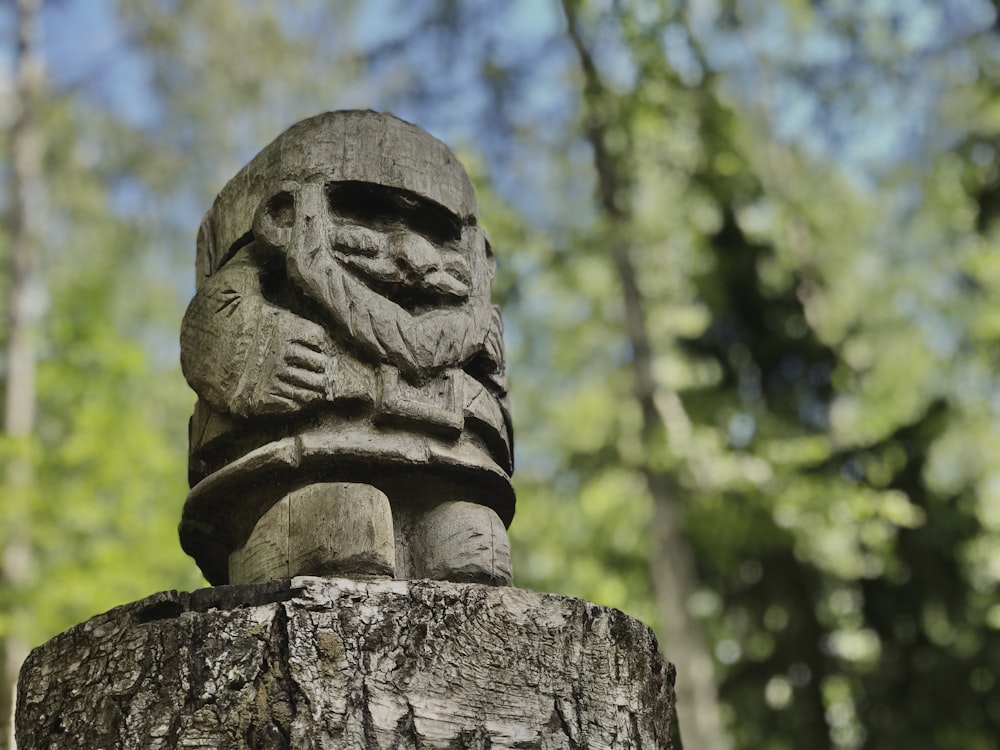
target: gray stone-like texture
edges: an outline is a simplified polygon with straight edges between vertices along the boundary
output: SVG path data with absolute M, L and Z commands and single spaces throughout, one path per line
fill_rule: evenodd
M 20 750 L 197 748 L 219 750 L 315 750 L 337 748 L 522 748 L 669 748 L 674 672 L 659 656 L 652 631 L 623 613 L 577 600 L 515 589 L 428 581 L 364 581 L 304 577 L 256 585 L 219 587 L 188 593 L 167 592 L 112 610 L 70 630 L 32 652 L 21 674 L 17 723 Z

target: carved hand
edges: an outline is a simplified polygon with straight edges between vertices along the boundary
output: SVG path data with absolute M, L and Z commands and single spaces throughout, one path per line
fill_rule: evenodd
M 248 362 L 240 387 L 231 403 L 233 413 L 244 415 L 257 414 L 278 414 L 294 412 L 311 403 L 327 397 L 327 365 L 333 345 L 325 330 L 319 325 L 279 308 L 266 309 L 262 317 L 256 362 Z
M 264 300 L 261 290 L 261 269 L 248 248 L 239 253 L 199 290 L 186 313 L 181 335 L 181 361 L 188 381 L 201 398 L 218 410 L 243 418 L 255 415 L 290 413 L 327 396 L 328 372 L 334 345 L 325 329 L 313 322 Z

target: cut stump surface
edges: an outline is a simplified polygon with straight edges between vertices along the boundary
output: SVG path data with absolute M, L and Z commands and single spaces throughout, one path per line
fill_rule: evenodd
M 301 577 L 264 584 L 220 587 L 187 593 L 164 592 L 102 614 L 60 635 L 34 651 L 22 669 L 17 717 L 18 747 L 24 750 L 79 748 L 325 749 L 330 748 L 670 748 L 674 669 L 659 656 L 652 631 L 621 612 L 574 599 L 516 589 L 427 581 L 364 581 Z

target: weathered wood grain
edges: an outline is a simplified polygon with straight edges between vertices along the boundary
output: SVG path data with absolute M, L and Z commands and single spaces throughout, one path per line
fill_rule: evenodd
M 32 653 L 22 671 L 17 727 L 20 750 L 204 748 L 231 750 L 363 748 L 541 748 L 669 748 L 674 672 L 658 655 L 654 636 L 645 626 L 620 612 L 577 600 L 515 589 L 425 581 L 353 581 L 304 577 L 251 586 L 227 586 L 187 593 L 167 592 L 112 610 L 62 634 Z
M 387 497 L 369 484 L 320 483 L 306 486 L 290 493 L 270 509 L 257 524 L 246 544 L 232 553 L 229 559 L 229 579 L 234 584 L 261 583 L 274 578 L 288 578 L 291 574 L 354 576 L 393 576 L 395 570 L 395 538 L 390 505 Z
M 409 515 L 453 502 L 475 503 L 493 512 L 488 525 L 497 549 L 450 545 L 457 557 L 450 562 L 439 549 L 427 570 L 444 580 L 510 582 L 495 560 L 507 555 L 506 531 L 514 512 L 512 439 L 500 315 L 489 299 L 496 262 L 476 215 L 475 192 L 463 167 L 443 143 L 414 125 L 387 114 L 368 111 L 327 112 L 292 126 L 264 149 L 223 188 L 203 223 L 198 242 L 199 281 L 181 327 L 181 369 L 199 398 L 190 424 L 190 491 L 180 526 L 181 542 L 213 584 L 254 581 L 273 567 L 295 574 L 349 574 L 339 549 L 379 561 L 378 570 L 407 578 L 407 568 L 396 569 L 375 538 L 346 539 L 360 516 L 345 524 L 321 523 L 330 541 L 311 548 L 331 552 L 328 560 L 297 557 L 293 538 L 284 564 L 277 556 L 283 543 L 272 537 L 284 497 L 309 485 L 366 484 L 387 498 L 392 515 Z M 395 559 L 420 561 L 417 546 L 389 525 L 388 536 L 396 539 Z M 465 536 L 478 535 L 482 519 L 472 519 Z M 451 513 L 445 527 L 454 528 L 459 516 Z

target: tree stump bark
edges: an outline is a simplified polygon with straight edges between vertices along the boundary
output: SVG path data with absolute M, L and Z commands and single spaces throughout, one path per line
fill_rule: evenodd
M 196 748 L 255 750 L 353 748 L 670 748 L 674 669 L 659 656 L 651 630 L 620 612 L 578 600 L 510 588 L 428 581 L 365 581 L 300 577 L 263 584 L 218 587 L 189 593 L 163 592 L 102 614 L 54 638 L 31 654 L 21 673 L 17 717 L 18 747 L 22 750 Z

